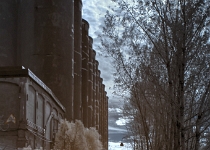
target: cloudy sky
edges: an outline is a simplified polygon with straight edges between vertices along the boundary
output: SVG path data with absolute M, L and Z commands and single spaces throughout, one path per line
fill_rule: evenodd
M 97 36 L 100 32 L 101 34 L 102 26 L 104 21 L 104 17 L 106 13 L 107 10 L 110 10 L 108 6 L 113 6 L 113 3 L 109 0 L 83 0 L 83 19 L 87 20 L 88 21 L 90 25 L 89 34 L 93 39 L 94 40 L 93 45 L 94 50 L 97 52 L 96 58 L 99 62 L 99 68 L 101 71 L 101 76 L 106 87 L 107 94 L 109 98 L 109 139 L 110 143 L 112 142 L 119 143 L 126 134 L 126 129 L 124 124 L 124 120 L 122 118 L 122 112 L 121 108 L 123 103 L 121 99 L 118 97 L 112 94 L 114 92 L 113 87 L 114 83 L 112 74 L 114 70 L 111 64 L 111 60 L 102 56 L 101 53 L 100 49 L 97 47 L 101 44 Z M 117 149 L 117 147 L 114 148 Z

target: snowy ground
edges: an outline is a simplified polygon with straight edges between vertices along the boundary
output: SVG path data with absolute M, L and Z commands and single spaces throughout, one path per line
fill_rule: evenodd
M 124 146 L 120 146 L 120 142 L 116 143 L 114 142 L 109 142 L 109 146 L 108 150 L 132 150 L 132 149 L 129 143 L 124 143 L 123 142 Z

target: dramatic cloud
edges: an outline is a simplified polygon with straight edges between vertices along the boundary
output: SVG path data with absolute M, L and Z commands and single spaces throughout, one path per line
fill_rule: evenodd
M 112 75 L 114 70 L 111 64 L 110 58 L 105 58 L 105 57 L 101 55 L 101 52 L 99 48 L 98 48 L 100 44 L 100 40 L 97 37 L 99 36 L 97 35 L 101 33 L 101 27 L 104 21 L 104 17 L 106 13 L 106 12 L 113 3 L 109 0 L 104 1 L 98 0 L 83 0 L 83 15 L 82 13 L 83 19 L 84 19 L 88 21 L 90 25 L 89 31 L 89 35 L 93 38 L 93 48 L 96 52 L 96 58 L 99 62 L 99 68 L 101 71 L 101 76 L 103 79 L 103 83 L 104 83 L 106 87 L 107 94 L 110 98 L 112 91 L 108 90 L 113 87 L 113 77 Z
M 90 26 L 90 30 L 89 30 L 92 37 L 95 38 L 97 37 L 97 34 L 94 33 L 99 32 L 101 31 L 102 30 L 98 28 L 103 24 L 105 13 L 106 15 L 106 11 L 110 10 L 109 7 L 113 5 L 113 1 L 112 3 L 111 0 L 107 0 L 103 1 L 99 0 L 83 0 L 83 18 L 85 18 L 85 19 L 94 26 Z M 96 42 L 95 44 L 97 44 Z

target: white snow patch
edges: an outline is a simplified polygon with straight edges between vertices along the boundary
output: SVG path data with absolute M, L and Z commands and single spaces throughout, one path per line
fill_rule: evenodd
M 122 109 L 118 108 L 108 108 L 109 113 L 110 112 L 114 112 L 121 113 L 124 111 Z
M 126 120 L 122 118 L 118 118 L 120 119 L 116 121 L 116 124 L 120 126 L 122 126 L 126 125 Z
M 123 143 L 124 146 L 120 146 L 120 144 L 121 142 L 118 143 L 114 142 L 109 142 L 109 148 L 107 149 L 112 150 L 132 150 L 132 148 L 130 144 L 128 143 Z

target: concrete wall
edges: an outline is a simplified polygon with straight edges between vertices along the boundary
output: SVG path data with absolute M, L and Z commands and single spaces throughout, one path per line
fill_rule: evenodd
M 82 1 L 80 0 L 75 0 L 74 3 L 74 41 L 74 119 L 81 120 L 82 118 L 82 113 L 81 115 L 82 107 L 82 101 L 81 97 L 82 91 L 82 12 L 81 14 L 82 8 Z
M 19 109 L 20 103 L 19 94 L 20 88 L 18 84 L 9 82 L 10 81 L 0 81 L 0 99 L 1 103 L 0 108 L 0 147 L 4 145 L 6 146 L 9 145 L 14 148 L 16 147 L 17 141 L 17 137 L 18 133 L 17 130 L 19 126 L 19 122 L 7 122 L 7 121 L 11 114 L 12 115 L 17 119 L 15 120 L 19 120 Z
M 82 20 L 82 120 L 85 127 L 88 127 L 88 82 L 89 76 L 88 72 L 89 68 L 88 64 L 89 58 L 89 40 L 88 36 L 89 24 L 86 20 Z
M 17 51 L 16 53 L 17 47 L 17 23 L 18 5 L 16 1 L 12 0 L 1 0 L 0 3 L 0 45 L 0 66 L 6 66 L 6 65 L 10 66 L 14 66 L 16 63 L 16 57 Z
M 93 56 L 92 58 L 93 54 L 92 55 L 93 51 L 92 48 L 93 40 L 90 36 L 89 38 L 89 46 L 88 51 L 89 49 L 88 65 L 89 69 L 88 70 L 88 127 L 93 127 L 92 123 L 92 119 L 94 114 L 93 113 Z
M 55 133 L 57 132 L 59 119 L 63 118 L 64 114 L 63 110 L 62 110 L 58 104 L 57 105 L 52 96 L 51 95 L 39 87 L 40 86 L 35 84 L 33 80 L 28 80 L 28 82 L 26 85 L 26 89 L 27 89 L 26 93 L 28 98 L 26 102 L 26 120 L 29 121 L 28 129 L 30 131 L 28 136 L 30 140 L 30 144 L 32 148 L 36 148 L 43 147 L 47 149 L 48 149 L 52 148 L 53 144 L 48 141 L 53 141 L 55 137 Z M 36 136 L 32 136 L 33 132 L 35 132 L 40 133 L 38 134 L 44 136 L 42 137 Z M 44 137 L 45 141 L 42 141 L 43 137 Z M 39 130 L 36 129 L 38 126 Z M 32 122 L 32 124 L 29 123 Z M 42 131 L 45 130 L 45 132 Z
M 74 77 L 74 5 L 73 0 L 53 0 L 49 1 L 37 0 L 1 0 L 0 5 L 0 55 L 0 66 L 24 66 L 31 69 L 47 86 L 49 86 L 59 99 L 67 108 L 66 118 L 69 120 L 73 119 L 73 93 L 74 85 L 73 87 Z M 76 12 L 80 14 L 82 12 Z
M 40 0 L 35 0 L 34 21 L 34 48 L 30 55 L 27 49 L 22 50 L 21 66 L 22 65 L 29 68 L 51 89 L 66 108 L 66 117 L 69 121 L 73 119 L 73 93 L 74 85 L 73 87 L 74 73 L 74 30 L 74 9 L 73 0 L 46 1 Z M 31 60 L 28 60 L 28 56 L 32 56 Z
M 92 94 L 93 92 L 92 96 L 93 94 L 92 103 L 92 114 L 93 112 L 92 121 L 92 126 L 95 127 L 96 127 L 96 75 L 97 71 L 95 71 L 99 68 L 97 68 L 98 66 L 98 61 L 95 60 L 96 53 L 93 49 L 92 54 L 92 59 L 93 73 L 92 72 L 93 80 L 93 87 Z

